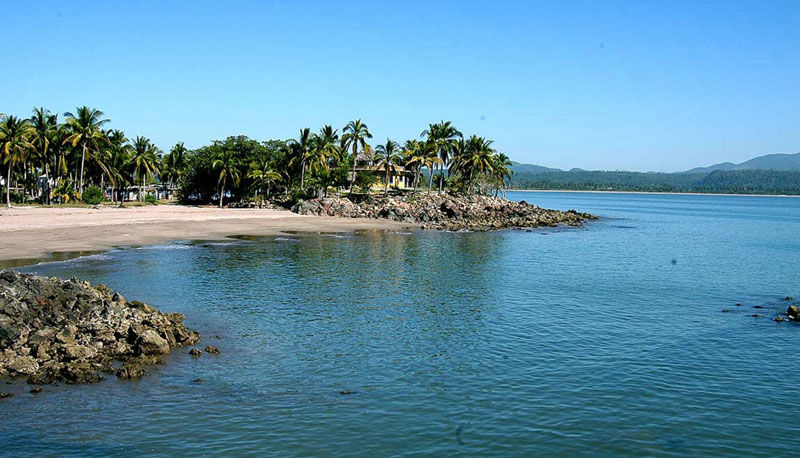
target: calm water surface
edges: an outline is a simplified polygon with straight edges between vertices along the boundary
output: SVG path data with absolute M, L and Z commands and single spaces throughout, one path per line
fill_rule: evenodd
M 76 276 L 108 284 L 128 297 L 188 315 L 188 324 L 203 333 L 204 343 L 218 346 L 223 354 L 192 359 L 182 349 L 141 381 L 107 380 L 99 385 L 48 387 L 36 397 L 21 383 L 4 386 L 18 395 L 1 402 L 0 453 L 11 455 L 352 455 L 544 455 L 767 456 L 800 454 L 800 326 L 770 320 L 787 306 L 780 298 L 800 295 L 800 199 L 765 197 L 687 196 L 569 193 L 514 193 L 509 197 L 561 209 L 575 208 L 605 217 L 583 228 L 485 233 L 431 232 L 301 236 L 223 243 L 178 242 L 170 245 L 128 249 L 20 269 L 45 275 Z

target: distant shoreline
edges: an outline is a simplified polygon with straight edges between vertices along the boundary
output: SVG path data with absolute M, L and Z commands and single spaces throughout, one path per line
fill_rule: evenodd
M 716 193 L 684 192 L 645 191 L 627 191 L 605 190 L 578 190 L 540 189 L 508 189 L 507 192 L 540 192 L 555 193 L 559 192 L 568 193 L 589 193 L 622 194 L 645 194 L 668 195 L 684 195 L 707 196 L 729 196 L 734 197 L 738 196 L 747 197 L 772 197 L 795 198 L 800 198 L 800 195 L 774 194 L 760 194 Z

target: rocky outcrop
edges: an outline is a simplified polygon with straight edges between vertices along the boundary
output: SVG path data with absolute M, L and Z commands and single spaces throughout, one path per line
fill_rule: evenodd
M 183 323 L 185 317 L 180 314 L 165 314 L 151 306 L 137 301 L 128 302 L 123 296 L 102 285 L 95 286 L 74 278 L 67 280 L 21 274 L 13 271 L 0 271 L 0 376 L 26 377 L 30 383 L 41 384 L 59 381 L 70 383 L 96 382 L 102 379 L 101 372 L 114 373 L 123 378 L 139 377 L 144 373 L 142 366 L 156 363 L 173 348 L 199 343 L 199 333 L 188 330 Z M 113 367 L 123 362 L 121 369 Z
M 330 216 L 360 218 L 382 218 L 396 221 L 421 224 L 425 228 L 431 228 L 447 230 L 486 230 L 511 228 L 550 227 L 562 224 L 572 226 L 579 226 L 586 220 L 597 219 L 588 213 L 579 213 L 575 210 L 563 211 L 544 209 L 524 201 L 515 202 L 500 198 L 477 195 L 461 196 L 434 193 L 430 195 L 424 194 L 383 197 L 371 197 L 357 203 L 345 198 L 326 198 L 301 201 L 294 205 L 291 210 L 296 213 L 304 215 Z

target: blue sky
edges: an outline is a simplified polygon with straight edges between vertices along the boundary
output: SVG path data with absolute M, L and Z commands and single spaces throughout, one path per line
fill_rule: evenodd
M 337 127 L 360 116 L 369 126 L 377 142 L 389 137 L 398 141 L 418 136 L 430 121 L 451 120 L 460 130 L 494 139 L 496 147 L 517 161 L 567 168 L 675 171 L 722 161 L 741 161 L 763 153 L 800 152 L 800 3 L 796 1 L 492 1 L 254 2 L 236 1 L 22 2 L 1 0 L 5 45 L 0 60 L 0 112 L 27 116 L 35 104 L 62 113 L 82 104 L 97 107 L 130 136 L 145 134 L 166 150 L 179 139 L 192 148 L 228 135 L 243 134 L 260 139 L 294 137 L 302 126 L 316 129 L 327 122 Z

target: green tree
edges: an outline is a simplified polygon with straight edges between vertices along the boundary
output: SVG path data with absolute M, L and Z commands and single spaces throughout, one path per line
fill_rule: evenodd
M 343 150 L 352 149 L 353 159 L 352 175 L 351 175 L 349 192 L 352 192 L 353 184 L 356 177 L 356 164 L 359 146 L 362 150 L 368 148 L 367 140 L 373 137 L 369 131 L 368 126 L 359 119 L 349 122 L 343 130 L 342 143 Z
M 450 169 L 450 173 L 460 176 L 467 192 L 472 192 L 476 180 L 478 176 L 488 174 L 492 172 L 494 150 L 491 146 L 494 141 L 473 135 L 463 144 L 463 150 L 459 154 L 455 156 Z
M 253 186 L 262 191 L 261 193 L 260 206 L 263 208 L 265 196 L 268 200 L 270 192 L 270 188 L 275 184 L 281 180 L 281 174 L 274 169 L 274 162 L 270 160 L 264 160 L 260 162 L 252 162 L 249 167 L 247 177 L 253 181 Z
M 7 164 L 6 193 L 6 198 L 7 208 L 11 208 L 10 193 L 12 172 L 15 165 L 23 161 L 28 151 L 34 147 L 29 140 L 34 134 L 28 120 L 9 115 L 4 117 L 0 123 L 0 150 L 3 162 Z
M 512 167 L 512 163 L 509 157 L 502 153 L 493 154 L 492 169 L 492 177 L 496 185 L 495 192 L 495 198 L 499 192 L 503 192 L 503 197 L 505 197 L 505 190 L 507 186 L 507 182 L 511 177 L 513 173 Z
M 441 120 L 439 123 L 429 125 L 428 129 L 422 131 L 421 136 L 425 138 L 427 143 L 438 156 L 440 160 L 439 163 L 443 174 L 444 169 L 449 163 L 450 155 L 452 150 L 458 139 L 463 138 L 462 133 L 452 125 L 450 121 Z M 441 193 L 443 184 L 440 178 L 439 187 Z M 431 177 L 433 177 L 433 171 L 431 171 Z
M 380 145 L 376 147 L 376 150 L 379 155 L 379 167 L 383 167 L 385 171 L 385 196 L 388 196 L 389 180 L 391 171 L 396 169 L 396 168 L 401 162 L 403 158 L 399 150 L 399 145 L 395 142 L 387 138 L 385 145 Z
M 219 208 L 223 207 L 223 199 L 226 184 L 229 178 L 234 185 L 238 185 L 240 178 L 239 168 L 240 164 L 239 159 L 235 151 L 231 149 L 222 149 L 216 156 L 211 165 L 214 170 L 219 170 L 218 183 L 220 185 L 219 200 Z
M 50 182 L 49 165 L 50 159 L 49 154 L 51 139 L 58 127 L 57 116 L 46 109 L 42 107 L 33 110 L 34 113 L 30 121 L 34 133 L 33 144 L 36 158 L 40 165 L 45 175 L 45 187 L 43 194 L 42 203 L 50 205 Z
M 118 190 L 122 190 L 124 194 L 126 189 L 133 182 L 132 170 L 134 165 L 131 159 L 134 149 L 125 135 L 121 130 L 113 130 L 108 135 L 108 156 L 106 160 L 107 167 L 110 173 L 109 180 L 112 185 L 112 202 L 115 202 L 118 195 Z M 120 205 L 124 206 L 125 196 L 120 197 Z
M 300 178 L 300 191 L 304 190 L 306 166 L 310 156 L 312 145 L 312 135 L 309 127 L 301 129 L 297 140 L 292 140 L 291 143 L 292 158 L 290 161 L 290 165 L 299 165 L 301 171 Z
M 71 143 L 74 148 L 80 145 L 81 151 L 80 174 L 80 185 L 79 190 L 82 194 L 84 185 L 84 164 L 86 157 L 97 151 L 99 146 L 107 139 L 101 127 L 111 120 L 103 119 L 104 113 L 98 109 L 82 106 L 77 108 L 76 115 L 69 112 L 65 113 L 66 123 L 71 135 L 65 140 Z
M 414 193 L 416 193 L 419 182 L 419 178 L 424 161 L 424 152 L 421 143 L 417 140 L 407 140 L 404 144 L 402 150 L 406 167 L 414 171 L 414 182 L 413 180 Z
M 133 166 L 134 175 L 141 186 L 140 198 L 143 202 L 149 177 L 159 174 L 159 150 L 147 137 L 137 136 L 133 142 L 131 162 Z
M 163 159 L 163 166 L 162 175 L 166 176 L 170 187 L 174 185 L 180 178 L 187 165 L 187 160 L 186 156 L 188 151 L 183 142 L 177 142 L 172 148 L 169 153 Z

